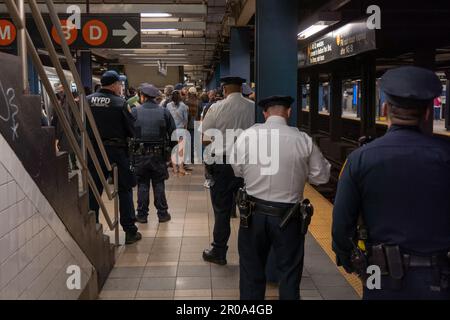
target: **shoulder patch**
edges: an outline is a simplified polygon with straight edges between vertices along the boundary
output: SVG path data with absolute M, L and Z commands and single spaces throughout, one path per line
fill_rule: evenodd
M 339 176 L 339 178 L 340 180 L 346 167 L 348 163 L 348 159 L 345 160 L 347 161 L 345 161 L 343 166 L 341 170 Z

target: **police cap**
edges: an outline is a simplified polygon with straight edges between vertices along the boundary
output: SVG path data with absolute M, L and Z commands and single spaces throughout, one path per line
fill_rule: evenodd
M 103 74 L 101 78 L 101 82 L 102 86 L 108 86 L 114 84 L 115 82 L 127 80 L 126 79 L 124 76 L 119 75 L 116 71 L 112 70 L 108 70 Z
M 153 98 L 159 97 L 161 94 L 161 92 L 154 86 L 150 84 L 147 84 L 141 87 L 141 93 L 148 97 Z
M 145 82 L 143 83 L 141 83 L 138 87 L 137 89 L 140 91 L 141 91 L 143 87 L 150 85 L 149 83 Z
M 283 106 L 287 108 L 291 107 L 295 100 L 295 99 L 289 96 L 272 96 L 261 100 L 258 104 L 259 106 L 265 110 L 266 110 L 270 107 L 275 106 Z
M 245 83 L 246 81 L 247 80 L 240 77 L 236 77 L 230 76 L 228 77 L 224 77 L 220 79 L 222 85 L 241 85 Z
M 399 108 L 420 108 L 426 106 L 442 93 L 442 85 L 435 73 L 427 69 L 411 66 L 410 66 L 393 69 L 385 73 L 381 80 L 381 89 L 386 95 L 386 101 Z

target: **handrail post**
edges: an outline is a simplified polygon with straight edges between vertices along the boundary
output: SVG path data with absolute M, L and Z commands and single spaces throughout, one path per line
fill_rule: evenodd
M 18 56 L 20 57 L 22 69 L 21 78 L 22 76 L 22 87 L 23 93 L 29 93 L 28 70 L 27 52 L 26 37 L 26 31 L 25 8 L 25 3 L 24 5 L 25 0 L 17 0 L 17 4 L 19 12 L 19 17 L 22 22 L 22 26 L 18 26 L 17 40 Z
M 82 93 L 80 96 L 80 112 L 82 123 L 84 130 L 80 130 L 81 132 L 81 149 L 84 163 L 88 163 L 87 148 L 87 140 L 88 138 L 86 132 L 86 128 L 85 99 L 85 95 Z M 88 170 L 87 168 L 83 168 L 81 172 L 82 177 L 83 191 L 88 192 L 89 192 L 88 185 L 87 174 L 88 176 Z
M 118 170 L 117 165 L 114 164 L 113 167 L 114 193 L 115 195 L 113 202 L 114 200 L 114 215 L 115 227 L 114 225 L 115 231 L 114 229 L 115 235 L 115 245 L 119 247 L 119 207 L 118 200 L 119 202 L 118 195 Z

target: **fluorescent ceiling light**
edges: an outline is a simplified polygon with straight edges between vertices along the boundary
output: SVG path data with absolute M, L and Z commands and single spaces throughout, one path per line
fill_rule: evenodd
M 142 42 L 143 45 L 173 45 L 182 44 L 184 43 L 178 42 Z
M 327 26 L 329 25 L 321 24 L 315 24 L 307 28 L 298 34 L 298 39 L 302 40 L 305 39 L 306 39 L 315 34 L 329 27 Z
M 135 53 L 123 53 L 119 55 L 123 56 L 137 56 L 137 54 Z
M 315 23 L 298 34 L 298 39 L 302 40 L 307 38 L 339 22 L 340 18 L 335 14 L 326 14 L 324 13 L 320 19 Z
M 141 13 L 141 17 L 144 18 L 163 18 L 172 17 L 172 14 L 168 13 Z
M 145 33 L 152 32 L 163 32 L 178 31 L 178 29 L 174 28 L 157 29 L 153 29 L 147 28 L 145 29 L 141 29 L 141 32 Z

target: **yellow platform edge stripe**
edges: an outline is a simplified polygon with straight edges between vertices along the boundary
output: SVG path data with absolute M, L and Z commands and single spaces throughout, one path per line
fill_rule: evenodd
M 332 227 L 332 215 L 333 205 L 317 191 L 308 184 L 305 189 L 304 197 L 310 200 L 314 207 L 314 214 L 309 229 L 309 231 L 325 252 L 334 264 L 335 262 L 335 255 L 332 249 L 331 229 Z M 354 289 L 361 298 L 362 296 L 362 292 L 363 290 L 361 281 L 357 276 L 346 273 L 344 269 L 340 267 L 337 267 L 346 280 Z

